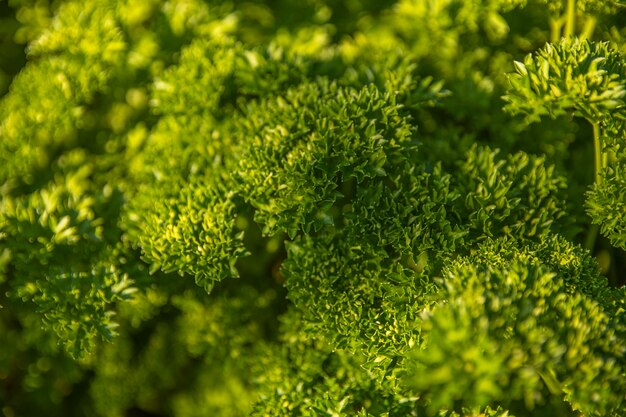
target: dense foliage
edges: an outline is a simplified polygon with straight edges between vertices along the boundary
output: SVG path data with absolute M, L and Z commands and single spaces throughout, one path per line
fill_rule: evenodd
M 0 0 L 0 334 L 0 414 L 7 417 L 30 416 L 472 416 L 626 416 L 626 4 L 617 0 L 301 0 L 246 0 Z

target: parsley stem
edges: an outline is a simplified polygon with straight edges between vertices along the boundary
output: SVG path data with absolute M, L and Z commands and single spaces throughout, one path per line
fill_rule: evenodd
M 601 184 L 601 180 L 600 171 L 602 167 L 602 156 L 601 152 L 602 150 L 600 138 L 600 128 L 599 123 L 595 122 L 596 123 L 592 123 L 593 129 L 594 142 L 595 172 L 595 181 L 596 185 Z M 590 227 L 585 243 L 585 247 L 591 252 L 593 251 L 599 230 L 599 226 L 593 223 Z
M 590 227 L 586 238 L 584 247 L 592 254 L 595 247 L 595 243 L 598 235 L 599 230 L 599 226 L 596 224 L 592 224 Z
M 554 18 L 550 20 L 551 36 L 551 43 L 555 43 L 559 41 L 561 37 L 561 31 L 563 27 L 563 19 L 561 16 L 558 20 Z
M 585 23 L 581 37 L 583 39 L 591 38 L 595 29 L 597 21 L 595 17 L 591 16 L 589 16 Z
M 594 146 L 595 164 L 595 181 L 597 185 L 600 185 L 602 180 L 601 181 L 600 171 L 602 167 L 602 150 L 600 138 L 600 128 L 598 123 L 593 123 Z
M 574 34 L 575 26 L 575 21 L 576 17 L 575 12 L 575 0 L 568 0 L 566 12 L 566 20 L 564 33 L 564 37 L 569 37 Z

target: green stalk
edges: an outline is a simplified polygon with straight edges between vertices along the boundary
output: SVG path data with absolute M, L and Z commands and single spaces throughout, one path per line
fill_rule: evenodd
M 600 138 L 600 127 L 597 122 L 592 124 L 593 128 L 594 143 L 595 175 L 595 181 L 596 185 L 600 185 L 602 180 L 601 179 L 600 172 L 603 166 L 602 159 L 602 150 Z M 585 243 L 585 248 L 592 252 L 595 246 L 595 244 L 599 230 L 599 226 L 595 224 L 592 224 L 589 230 Z
M 574 33 L 575 29 L 576 9 L 575 4 L 575 0 L 568 0 L 566 12 L 566 20 L 565 24 L 564 37 L 571 37 Z
M 595 29 L 597 21 L 595 17 L 591 16 L 589 16 L 586 21 L 581 36 L 582 39 L 592 38 L 591 37 Z
M 592 224 L 588 230 L 588 234 L 586 238 L 584 247 L 592 254 L 595 247 L 595 243 L 599 232 L 599 226 L 596 224 Z
M 550 19 L 551 37 L 551 43 L 555 43 L 559 41 L 561 37 L 561 32 L 563 25 L 563 19 L 562 17 L 558 19 L 551 18 L 553 19 Z
M 600 185 L 601 183 L 600 171 L 603 166 L 602 159 L 603 161 L 602 154 L 602 150 L 600 138 L 600 127 L 598 123 L 593 123 L 594 146 L 595 166 L 595 181 L 597 185 Z

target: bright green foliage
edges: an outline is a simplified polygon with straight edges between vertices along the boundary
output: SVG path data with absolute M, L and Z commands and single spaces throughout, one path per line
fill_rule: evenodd
M 623 398 L 625 363 L 624 323 L 612 322 L 612 306 L 604 308 L 593 300 L 609 292 L 594 265 L 576 250 L 558 239 L 549 239 L 536 248 L 518 251 L 510 243 L 488 242 L 468 258 L 461 258 L 446 267 L 444 274 L 446 280 L 445 303 L 424 312 L 422 328 L 426 333 L 425 348 L 415 355 L 415 374 L 410 379 L 418 392 L 427 392 L 433 411 L 450 403 L 472 407 L 497 403 L 509 408 L 515 413 L 517 408 L 534 410 L 532 415 L 569 415 L 568 408 L 581 411 L 586 415 L 621 415 L 624 411 Z M 557 254 L 548 249 L 565 249 Z
M 528 55 L 523 63 L 516 63 L 517 72 L 509 76 L 511 87 L 505 99 L 508 103 L 505 109 L 512 113 L 524 113 L 528 122 L 538 121 L 543 114 L 555 118 L 568 113 L 585 118 L 594 125 L 596 146 L 596 183 L 588 195 L 587 205 L 594 224 L 599 224 L 603 233 L 618 247 L 626 247 L 626 226 L 622 216 L 626 202 L 623 192 L 622 172 L 626 163 L 623 151 L 624 145 L 625 95 L 626 69 L 623 58 L 607 43 L 599 43 L 586 41 L 565 39 L 556 45 L 549 44 L 534 55 Z
M 128 299 L 133 290 L 126 268 L 120 263 L 125 255 L 123 247 L 116 244 L 118 232 L 110 221 L 116 217 L 99 217 L 99 215 L 114 215 L 119 210 L 121 195 L 111 188 L 102 190 L 97 199 L 86 191 L 95 186 L 88 180 L 94 169 L 79 152 L 73 161 L 68 157 L 68 171 L 61 173 L 45 187 L 30 195 L 4 199 L 1 206 L 2 220 L 1 235 L 3 248 L 8 251 L 16 279 L 10 282 L 10 297 L 35 303 L 46 324 L 55 330 L 72 353 L 77 356 L 92 345 L 97 335 L 109 339 L 114 335 L 111 305 L 116 301 Z M 81 167 L 73 171 L 71 163 L 79 163 Z
M 612 308 L 619 297 L 615 291 L 608 287 L 606 278 L 601 275 L 596 261 L 587 254 L 581 247 L 573 245 L 563 238 L 557 235 L 546 235 L 536 242 L 519 248 L 512 239 L 487 240 L 478 251 L 472 251 L 470 255 L 461 260 L 456 260 L 454 265 L 466 265 L 487 263 L 496 268 L 504 268 L 509 265 L 513 255 L 535 266 L 545 266 L 562 280 L 563 290 L 569 293 L 580 292 L 604 307 Z
M 383 366 L 400 356 L 419 340 L 419 327 L 415 326 L 416 317 L 429 301 L 424 298 L 435 289 L 425 272 L 438 272 L 443 260 L 452 252 L 461 250 L 479 239 L 494 235 L 519 236 L 524 232 L 529 237 L 545 235 L 552 221 L 534 217 L 534 211 L 525 208 L 546 205 L 541 211 L 558 218 L 560 211 L 555 197 L 561 180 L 552 178 L 541 169 L 527 169 L 528 157 L 519 153 L 515 162 L 505 161 L 494 162 L 495 153 L 475 149 L 470 152 L 461 172 L 476 182 L 461 183 L 458 190 L 451 189 L 448 176 L 437 170 L 431 174 L 424 173 L 415 179 L 413 172 L 405 170 L 405 178 L 396 179 L 397 189 L 391 188 L 391 183 L 369 186 L 360 194 L 358 187 L 352 208 L 345 209 L 346 227 L 342 233 L 297 241 L 288 246 L 288 258 L 283 267 L 290 299 L 306 313 L 304 317 L 311 325 L 311 331 L 318 332 L 320 324 L 338 347 L 350 347 L 367 355 L 369 362 Z M 511 212 L 525 217 L 518 219 L 511 218 Z M 410 184 L 412 188 L 403 188 L 402 180 Z M 488 173 L 502 173 L 499 178 Z M 459 196 L 466 195 L 465 202 Z
M 265 225 L 265 233 L 283 230 L 293 237 L 301 229 L 306 232 L 319 229 L 326 224 L 333 224 L 330 208 L 341 195 L 337 189 L 339 181 L 355 179 L 358 184 L 365 180 L 386 175 L 385 166 L 393 161 L 410 140 L 412 127 L 398 111 L 399 107 L 391 94 L 383 94 L 372 85 L 359 91 L 322 82 L 318 84 L 305 84 L 298 89 L 288 90 L 286 94 L 265 102 L 248 112 L 248 120 L 241 134 L 243 138 L 249 138 L 249 144 L 243 152 L 240 164 L 241 191 L 257 210 L 255 219 Z
M 546 166 L 544 158 L 530 157 L 522 152 L 508 156 L 506 160 L 497 158 L 498 152 L 488 149 L 472 148 L 466 155 L 466 159 L 459 169 L 459 194 L 464 196 L 464 206 L 461 210 L 465 212 L 473 234 L 479 239 L 489 236 L 535 237 L 549 230 L 554 222 L 564 215 L 562 204 L 559 200 L 559 192 L 564 186 L 563 178 L 555 177 L 552 166 Z
M 427 277 L 389 259 L 384 250 L 362 244 L 350 243 L 340 234 L 335 239 L 319 238 L 291 244 L 288 248 L 288 259 L 284 266 L 290 298 L 303 312 L 307 331 L 315 334 L 324 333 L 335 346 L 356 351 L 366 356 L 369 365 L 387 367 L 393 361 L 404 354 L 419 341 L 419 329 L 416 325 L 417 316 L 426 303 L 425 296 L 434 290 L 433 284 L 429 283 Z M 423 264 L 414 267 L 423 269 Z
M 262 416 L 617 417 L 626 413 L 626 286 L 626 196 L 624 14 L 618 1 L 456 0 L 304 0 L 10 0 L 0 5 L 0 333 L 8 340 L 0 346 L 0 414 L 7 416 Z
M 236 210 L 235 194 L 228 190 L 236 186 L 226 173 L 238 169 L 234 157 L 241 143 L 230 135 L 236 127 L 228 118 L 234 111 L 241 96 L 265 96 L 282 85 L 274 75 L 285 77 L 282 82 L 289 84 L 302 77 L 299 63 L 264 57 L 256 51 L 244 51 L 242 47 L 228 38 L 208 41 L 201 39 L 185 48 L 178 65 L 171 68 L 155 81 L 152 103 L 155 112 L 164 115 L 141 145 L 145 150 L 137 157 L 135 177 L 138 184 L 128 221 L 133 230 L 133 238 L 141 247 L 153 270 L 160 268 L 166 272 L 177 272 L 194 276 L 197 283 L 209 291 L 215 281 L 239 275 L 235 267 L 236 259 L 246 253 L 242 243 L 243 231 L 235 230 Z
M 620 121 L 607 125 L 604 135 L 600 138 L 603 148 L 603 152 L 601 165 L 602 169 L 599 173 L 599 180 L 587 194 L 587 207 L 594 224 L 600 225 L 602 233 L 611 239 L 612 244 L 617 247 L 626 248 L 626 220 L 623 215 L 626 210 L 626 185 L 624 181 L 626 169 L 626 123 Z
M 2 153 L 15 155 L 8 163 L 3 165 L 0 178 L 5 181 L 10 178 L 23 177 L 26 182 L 32 182 L 33 170 L 41 169 L 50 163 L 49 157 L 60 145 L 77 143 L 77 129 L 89 122 L 87 105 L 93 102 L 96 94 L 104 89 L 112 77 L 117 63 L 121 61 L 126 47 L 121 33 L 115 24 L 113 11 L 110 7 L 98 7 L 98 2 L 91 2 L 86 9 L 76 2 L 63 7 L 55 19 L 56 29 L 45 32 L 31 48 L 31 54 L 41 57 L 39 61 L 32 63 L 17 77 L 12 86 L 14 93 L 4 100 L 0 109 L 1 119 L 0 130 L 2 134 Z M 37 79 L 48 79 L 43 91 L 38 85 Z M 20 112 L 13 112 L 13 108 L 25 108 Z
M 462 221 L 456 207 L 460 196 L 459 192 L 451 186 L 451 177 L 441 171 L 441 167 L 435 167 L 430 173 L 423 165 L 413 163 L 409 160 L 399 160 L 396 165 L 399 169 L 383 180 L 369 182 L 357 188 L 353 202 L 342 207 L 346 227 L 344 239 L 361 243 L 368 243 L 373 248 L 377 247 L 384 248 L 391 259 L 404 259 L 402 264 L 418 271 L 436 271 L 441 262 L 442 256 L 461 247 L 468 232 L 468 226 Z
M 254 405 L 251 416 L 265 416 L 269 415 L 284 416 L 300 415 L 304 416 L 333 415 L 376 416 L 384 415 L 395 416 L 410 415 L 420 408 L 416 403 L 417 398 L 405 396 L 406 390 L 400 390 L 392 384 L 380 384 L 365 370 L 359 364 L 360 356 L 354 356 L 342 350 L 331 349 L 323 340 L 310 340 L 301 330 L 302 324 L 300 316 L 295 311 L 288 311 L 284 317 L 282 327 L 284 327 L 282 348 L 267 351 L 257 366 L 263 369 L 263 376 L 258 382 L 263 388 L 261 392 L 261 400 Z
M 81 2 L 63 2 L 50 24 L 29 46 L 31 61 L 13 81 L 11 92 L 0 105 L 0 153 L 12 156 L 3 160 L 0 176 L 7 198 L 2 201 L 2 247 L 10 253 L 16 279 L 11 281 L 10 297 L 36 303 L 43 319 L 62 337 L 62 341 L 75 357 L 84 354 L 94 343 L 96 336 L 110 339 L 114 333 L 113 304 L 128 298 L 132 281 L 141 280 L 146 269 L 127 242 L 118 222 L 125 199 L 121 191 L 125 167 L 117 165 L 137 150 L 126 146 L 125 135 L 129 122 L 145 112 L 142 88 L 130 88 L 135 84 L 140 85 L 140 73 L 153 64 L 157 50 L 153 33 L 148 33 L 142 28 L 145 22 L 160 12 L 150 7 L 130 21 L 121 4 L 95 1 L 86 5 Z M 163 16 L 174 18 L 174 14 L 164 6 Z
M 588 204 L 590 216 L 594 219 L 594 223 L 600 225 L 602 233 L 610 238 L 613 244 L 617 247 L 626 248 L 626 224 L 623 218 L 620 214 L 626 210 L 626 184 L 624 181 L 624 167 L 620 164 L 611 170 L 612 178 L 609 178 L 602 187 L 596 187 L 588 194 L 589 198 Z
M 617 117 L 623 112 L 626 74 L 622 57 L 609 44 L 576 39 L 565 39 L 556 45 L 548 44 L 537 53 L 527 56 L 523 63 L 516 62 L 516 72 L 508 76 L 512 86 L 505 98 L 509 104 L 504 108 L 514 114 L 523 113 L 530 122 L 538 121 L 541 116 L 548 115 L 553 118 L 570 113 L 580 116 L 597 123 L 608 117 Z
M 154 269 L 160 268 L 165 272 L 177 272 L 194 276 L 197 284 L 210 291 L 214 282 L 224 278 L 239 276 L 234 266 L 237 257 L 246 253 L 242 242 L 243 232 L 236 233 L 234 226 L 235 221 L 234 206 L 231 196 L 222 196 L 208 184 L 194 183 L 192 188 L 183 188 L 175 199 L 163 200 L 155 200 L 153 207 L 140 222 L 144 227 L 139 241 L 147 259 Z
M 359 366 L 360 356 L 354 356 L 341 349 L 330 349 L 323 339 L 309 340 L 302 331 L 302 318 L 294 311 L 289 311 L 283 318 L 283 349 L 274 350 L 263 356 L 259 364 L 263 371 L 263 377 L 258 381 L 261 386 L 261 399 L 253 406 L 252 416 L 265 416 L 269 415 L 286 416 L 300 415 L 305 416 L 331 415 L 360 416 L 386 416 L 427 415 L 427 408 L 420 404 L 419 397 L 413 396 L 408 388 L 394 385 L 394 378 L 388 377 L 381 383 L 376 382 L 370 373 Z M 478 416 L 501 417 L 514 416 L 500 408 L 483 407 L 479 412 L 463 409 L 458 413 L 451 411 L 442 411 L 436 414 L 441 417 L 474 417 Z

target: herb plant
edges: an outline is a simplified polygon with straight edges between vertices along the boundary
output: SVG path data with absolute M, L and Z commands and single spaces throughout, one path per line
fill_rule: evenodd
M 395 416 L 584 417 L 626 415 L 626 33 L 626 4 L 616 0 L 364 0 L 358 1 L 288 0 L 9 0 L 0 3 L 0 331 L 0 412 L 4 416 Z

